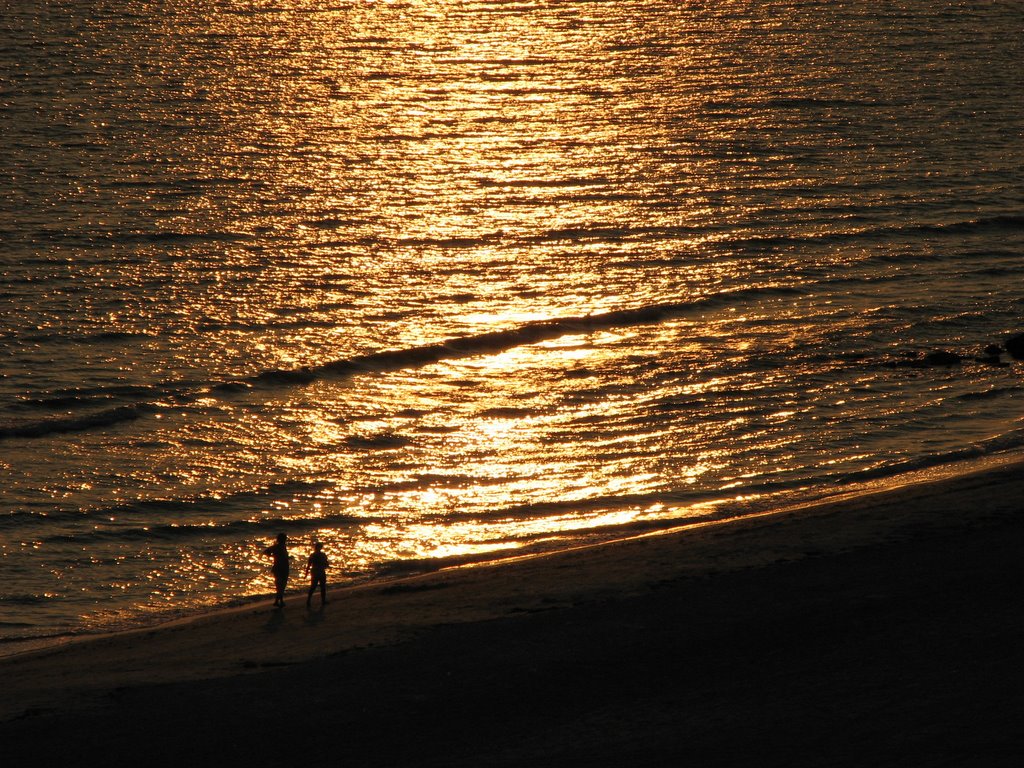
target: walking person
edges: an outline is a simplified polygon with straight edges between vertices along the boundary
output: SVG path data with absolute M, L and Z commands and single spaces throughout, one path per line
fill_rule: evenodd
M 284 596 L 289 574 L 289 556 L 287 548 L 287 535 L 281 532 L 277 537 L 276 542 L 265 550 L 265 554 L 273 558 L 272 571 L 275 581 L 276 594 L 274 603 L 274 607 L 284 607 Z
M 315 542 L 314 551 L 308 558 L 305 571 L 306 575 L 312 574 L 311 583 L 307 597 L 307 606 L 310 606 L 312 597 L 318 586 L 320 588 L 321 605 L 326 604 L 326 572 L 330 562 L 323 550 L 322 542 Z

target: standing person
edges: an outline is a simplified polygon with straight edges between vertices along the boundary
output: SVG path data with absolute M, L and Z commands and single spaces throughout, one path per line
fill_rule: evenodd
M 274 606 L 283 608 L 284 602 L 284 594 L 289 574 L 289 556 L 286 543 L 286 536 L 283 532 L 277 535 L 276 543 L 266 549 L 265 554 L 273 557 L 272 572 L 275 580 L 276 592 Z
M 308 558 L 305 571 L 306 575 L 312 574 L 311 583 L 307 597 L 307 606 L 311 605 L 311 599 L 315 590 L 319 585 L 321 598 L 321 605 L 326 604 L 326 571 L 329 566 L 329 562 L 327 557 L 323 551 L 323 544 L 317 541 L 314 546 L 314 551 Z

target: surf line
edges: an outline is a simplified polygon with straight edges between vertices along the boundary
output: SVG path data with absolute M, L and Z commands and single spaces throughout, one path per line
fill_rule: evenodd
M 374 371 L 390 371 L 435 363 L 447 359 L 502 352 L 517 347 L 555 339 L 570 333 L 584 333 L 615 327 L 657 324 L 673 318 L 730 304 L 736 300 L 769 295 L 796 295 L 804 293 L 801 289 L 785 286 L 766 286 L 716 294 L 689 301 L 666 303 L 586 315 L 535 321 L 517 327 L 470 336 L 453 338 L 442 342 L 404 349 L 379 351 L 315 366 L 308 366 L 287 370 L 268 370 L 244 380 L 227 383 L 223 387 L 272 383 L 299 384 L 309 383 L 325 375 L 346 375 Z

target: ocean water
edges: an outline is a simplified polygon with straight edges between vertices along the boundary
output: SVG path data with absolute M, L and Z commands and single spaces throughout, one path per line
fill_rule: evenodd
M 272 1 L 0 0 L 0 639 L 34 638 L 131 626 L 267 594 L 272 584 L 263 548 L 283 530 L 300 565 L 315 539 L 325 542 L 335 582 L 350 582 L 588 542 L 813 499 L 922 468 L 1021 449 L 1024 365 L 1005 353 L 981 363 L 982 350 L 1024 330 L 1024 82 L 1024 18 L 1016 1 L 444 0 Z M 961 354 L 960 365 L 923 364 L 935 349 Z

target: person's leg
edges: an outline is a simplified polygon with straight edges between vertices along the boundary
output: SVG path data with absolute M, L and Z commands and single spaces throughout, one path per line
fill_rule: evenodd
M 279 605 L 283 606 L 284 602 L 284 594 L 286 589 L 287 579 L 287 574 L 275 574 L 276 596 L 275 605 Z

